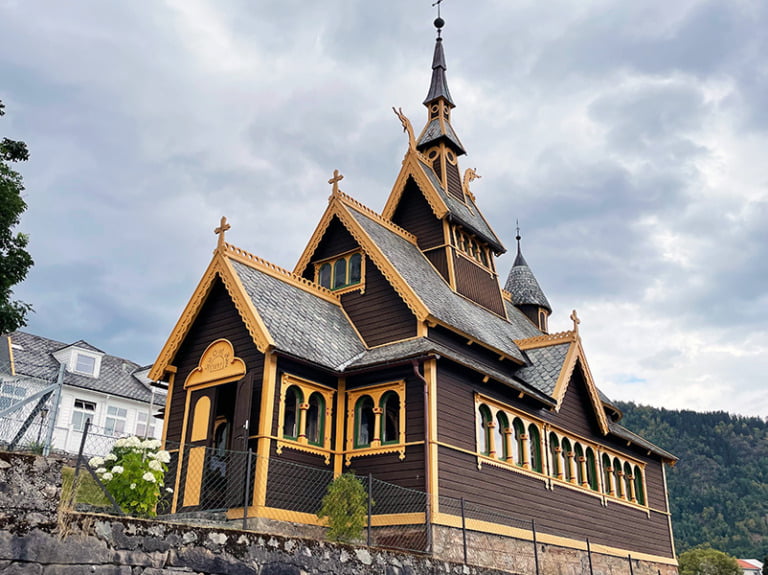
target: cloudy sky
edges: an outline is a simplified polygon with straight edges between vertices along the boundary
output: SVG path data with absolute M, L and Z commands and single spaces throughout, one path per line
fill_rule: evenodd
M 19 229 L 29 234 L 35 265 L 15 295 L 35 306 L 26 330 L 68 343 L 82 338 L 109 353 L 151 364 L 208 263 L 216 239 L 212 231 L 223 214 L 233 224 L 227 240 L 291 270 L 326 205 L 334 168 L 346 175 L 341 189 L 378 211 L 383 207 L 408 143 L 390 107 L 401 106 L 419 130 L 427 115 L 421 104 L 429 84 L 435 13 L 430 0 L 279 0 L 113 0 L 0 0 L 0 97 L 6 105 L 0 136 L 27 141 L 32 159 L 21 167 L 29 206 Z M 569 329 L 569 311 L 578 309 L 585 348 L 597 383 L 611 397 L 660 406 L 768 416 L 768 64 L 768 4 L 763 0 L 581 0 L 444 0 L 442 11 L 449 86 L 457 105 L 452 121 L 469 153 L 461 162 L 483 176 L 472 185 L 481 208 L 512 253 L 516 218 L 521 222 L 524 254 L 554 307 L 551 329 Z M 513 258 L 508 253 L 497 264 L 505 277 Z

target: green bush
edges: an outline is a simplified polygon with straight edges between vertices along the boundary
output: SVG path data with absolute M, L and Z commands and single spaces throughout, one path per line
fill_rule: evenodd
M 706 547 L 689 550 L 679 555 L 679 571 L 680 575 L 742 575 L 742 571 L 735 558 L 721 551 Z
M 159 450 L 160 441 L 153 439 L 142 440 L 136 436 L 117 440 L 110 454 L 104 457 L 94 457 L 88 462 L 118 504 L 128 514 L 146 517 L 156 516 L 156 506 L 164 485 L 164 477 L 170 457 L 169 452 Z M 171 488 L 165 488 L 167 492 L 171 492 Z
M 330 540 L 340 542 L 349 542 L 360 539 L 367 522 L 367 503 L 368 497 L 363 483 L 352 473 L 344 473 L 329 484 L 317 515 L 328 527 L 327 536 Z

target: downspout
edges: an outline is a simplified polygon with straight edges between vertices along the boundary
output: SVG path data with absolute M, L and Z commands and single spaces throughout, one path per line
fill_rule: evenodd
M 430 491 L 431 487 L 430 457 L 429 416 L 429 395 L 428 382 L 419 370 L 419 360 L 413 359 L 411 362 L 414 375 L 423 382 L 424 386 L 423 402 L 424 406 L 424 450 L 426 499 L 425 514 L 427 541 L 427 547 L 426 552 L 431 554 L 432 548 L 432 515 L 433 511 L 430 504 L 431 500 L 431 495 Z

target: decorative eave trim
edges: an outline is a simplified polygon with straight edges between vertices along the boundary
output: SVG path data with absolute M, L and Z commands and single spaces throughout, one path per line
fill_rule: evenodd
M 545 334 L 529 338 L 513 341 L 521 351 L 524 351 L 568 343 L 573 343 L 579 340 L 578 334 L 574 331 L 565 331 L 552 334 Z
M 341 305 L 332 291 L 304 278 L 298 274 L 289 270 L 283 268 L 266 260 L 228 243 L 224 243 L 223 248 L 228 259 L 234 260 L 291 285 L 337 305 Z
M 410 232 L 399 226 L 389 219 L 384 217 L 350 196 L 340 191 L 336 191 L 336 196 L 341 202 L 348 206 L 353 208 L 375 220 L 380 224 L 386 227 L 391 231 L 401 236 L 414 245 L 418 245 L 416 236 Z
M 474 344 L 484 348 L 498 355 L 500 360 L 508 360 L 518 365 L 525 365 L 525 363 L 519 359 L 509 355 L 505 352 L 494 347 L 478 339 L 474 336 L 468 334 L 456 328 L 456 326 L 452 325 L 430 315 L 426 320 L 428 325 L 433 327 L 438 325 L 466 339 L 468 345 Z
M 382 217 L 388 220 L 392 218 L 404 191 L 408 177 L 412 177 L 428 203 L 436 218 L 442 219 L 449 213 L 449 209 L 423 171 L 422 167 L 419 163 L 420 158 L 425 164 L 429 163 L 418 151 L 409 149 L 404 157 L 401 170 L 394 184 L 389 197 L 382 212 Z
M 300 276 L 311 260 L 331 222 L 334 215 L 336 215 L 336 209 L 333 202 L 334 195 L 329 196 L 329 202 L 311 237 L 294 268 L 294 274 Z
M 580 365 L 587 389 L 600 430 L 603 435 L 607 435 L 610 431 L 605 411 L 585 356 L 580 337 L 577 334 L 568 351 L 552 395 L 557 402 L 555 410 L 559 411 L 571 380 L 576 364 Z
M 213 258 L 160 352 L 148 375 L 150 379 L 158 381 L 163 379 L 168 368 L 171 364 L 182 342 L 187 335 L 206 300 L 216 277 L 220 277 L 225 286 L 250 334 L 260 351 L 265 351 L 269 348 L 274 347 L 274 343 L 268 333 L 266 327 L 250 301 L 239 279 L 223 254 L 217 249 L 214 253 Z
M 361 246 L 368 256 L 393 287 L 398 295 L 419 321 L 423 321 L 430 315 L 427 307 L 400 275 L 394 266 L 360 225 L 348 210 L 355 209 L 355 206 L 339 201 L 339 207 L 338 216 L 347 229 Z

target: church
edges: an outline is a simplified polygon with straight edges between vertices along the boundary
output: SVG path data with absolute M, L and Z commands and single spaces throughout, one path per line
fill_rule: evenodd
M 621 412 L 598 388 L 587 363 L 574 311 L 572 330 L 551 334 L 547 324 L 553 309 L 521 251 L 519 231 L 514 264 L 502 281 L 495 259 L 507 250 L 481 211 L 471 189 L 476 172 L 459 168 L 465 148 L 451 122 L 455 103 L 448 87 L 442 34 L 443 20 L 439 18 L 423 127 L 418 133 L 401 110 L 395 111 L 408 137 L 402 166 L 381 212 L 374 211 L 341 190 L 342 175 L 334 171 L 328 205 L 292 271 L 283 269 L 226 241 L 227 221 L 222 217 L 213 258 L 152 367 L 150 378 L 168 383 L 164 440 L 174 456 L 169 473 L 175 484 L 172 512 L 199 510 L 206 495 L 203 473 L 206 449 L 217 447 L 255 453 L 254 485 L 250 507 L 232 503 L 231 517 L 283 519 L 282 500 L 271 491 L 275 476 L 286 471 L 274 462 L 288 462 L 339 473 L 350 470 L 425 493 L 428 501 L 422 514 L 393 514 L 392 521 L 427 524 L 436 551 L 441 534 L 461 526 L 459 511 L 444 501 L 463 498 L 535 522 L 539 544 L 581 554 L 587 545 L 601 554 L 652 574 L 677 572 L 664 469 L 677 458 L 620 426 Z M 473 531 L 530 539 L 530 534 L 484 520 L 475 523 Z M 310 509 L 290 515 L 292 522 L 319 525 Z

